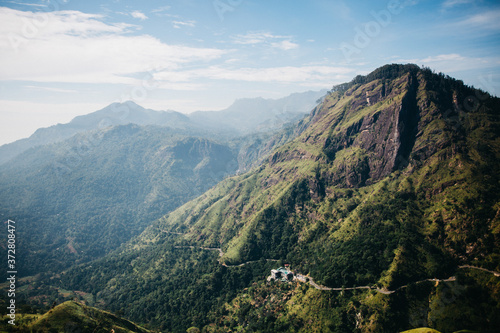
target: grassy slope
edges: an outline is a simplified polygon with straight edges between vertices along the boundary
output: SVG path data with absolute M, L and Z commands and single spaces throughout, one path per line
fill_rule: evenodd
M 151 332 L 129 321 L 118 317 L 114 314 L 71 301 L 68 301 L 55 307 L 43 315 L 16 315 L 16 325 L 14 326 L 7 324 L 5 319 L 1 324 L 0 329 L 7 332 L 77 332 L 109 332 L 113 329 L 117 333 L 128 333 L 132 332 L 143 333 Z

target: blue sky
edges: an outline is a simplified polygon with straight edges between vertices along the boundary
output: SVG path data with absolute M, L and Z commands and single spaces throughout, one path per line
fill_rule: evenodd
M 177 0 L 151 1 L 111 0 L 107 1 L 77 0 L 0 0 L 0 145 L 28 136 L 38 128 L 66 122 L 78 115 L 93 112 L 111 103 L 132 100 L 143 106 L 159 110 L 174 110 L 187 113 L 197 110 L 218 110 L 229 106 L 235 99 L 249 97 L 279 98 L 294 92 L 327 89 L 388 63 L 415 63 L 443 72 L 496 95 L 500 95 L 500 2 L 484 0 L 374 0 L 370 1 L 316 0 Z

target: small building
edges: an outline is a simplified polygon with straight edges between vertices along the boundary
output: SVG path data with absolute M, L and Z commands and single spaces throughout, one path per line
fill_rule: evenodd
M 280 267 L 280 268 L 271 270 L 271 275 L 268 280 L 280 280 L 283 282 L 293 281 L 294 275 L 291 271 L 286 268 Z
M 280 279 L 281 277 L 281 272 L 280 270 L 272 269 L 271 272 L 271 278 L 277 280 L 275 279 Z

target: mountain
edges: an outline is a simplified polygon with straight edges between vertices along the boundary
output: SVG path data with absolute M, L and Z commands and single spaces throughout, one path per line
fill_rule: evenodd
M 106 128 L 111 126 L 132 124 L 143 125 L 154 125 L 179 129 L 205 131 L 210 130 L 235 136 L 247 135 L 256 132 L 265 132 L 279 129 L 290 122 L 297 121 L 314 107 L 315 101 L 325 95 L 326 91 L 298 93 L 276 100 L 259 98 L 239 100 L 225 110 L 208 112 L 197 112 L 187 115 L 173 111 L 156 111 L 144 108 L 131 101 L 123 103 L 114 103 L 96 112 L 74 118 L 69 124 L 59 124 L 46 128 L 38 129 L 31 137 L 0 146 L 0 165 L 4 164 L 18 155 L 30 148 L 63 141 L 77 134 Z
M 323 96 L 327 93 L 326 89 L 321 91 L 310 91 L 302 93 L 296 93 L 286 97 L 279 99 L 250 98 L 237 100 L 229 108 L 219 111 L 211 111 L 195 112 L 189 115 L 190 119 L 195 123 L 201 126 L 207 126 L 219 130 L 231 128 L 241 133 L 246 134 L 256 131 L 262 131 L 275 130 L 288 123 L 299 120 L 314 107 Z
M 124 313 L 127 317 L 163 330 L 181 332 L 192 326 L 215 332 L 242 331 L 280 332 L 395 332 L 423 327 L 452 332 L 465 329 L 493 333 L 500 324 L 500 178 L 500 99 L 465 85 L 460 81 L 415 65 L 388 65 L 334 88 L 311 113 L 296 126 L 294 139 L 273 150 L 260 166 L 244 174 L 227 178 L 202 195 L 159 219 L 138 236 L 113 253 L 88 265 L 77 266 L 62 275 L 58 283 L 65 288 L 92 293 L 101 306 Z M 304 277 L 291 283 L 265 282 L 270 270 L 286 264 Z
M 113 314 L 72 301 L 68 301 L 55 307 L 43 315 L 39 317 L 31 324 L 23 324 L 19 325 L 19 319 L 15 327 L 17 332 L 97 332 L 103 333 L 107 332 L 124 333 L 145 333 L 152 332 L 127 320 L 120 318 Z M 4 326 L 6 330 L 12 331 L 12 327 Z
M 19 140 L 0 147 L 0 165 L 5 163 L 30 148 L 58 142 L 65 140 L 79 133 L 83 133 L 116 125 L 125 125 L 130 123 L 141 125 L 154 125 L 169 126 L 173 128 L 185 128 L 190 120 L 184 115 L 180 113 L 172 111 L 154 111 L 150 109 L 146 109 L 130 101 L 123 103 L 114 103 L 100 110 L 85 116 L 79 116 L 73 119 L 70 123 L 64 124 L 59 124 L 46 128 L 41 128 L 28 138 Z
M 20 243 L 31 251 L 21 253 L 21 270 L 24 275 L 61 271 L 74 264 L 88 261 L 103 256 L 138 234 L 152 221 L 202 193 L 227 176 L 246 171 L 259 164 L 272 149 L 296 135 L 295 131 L 286 128 L 277 133 L 284 124 L 239 136 L 236 131 L 227 128 L 216 130 L 208 125 L 204 128 L 193 123 L 187 116 L 174 112 L 159 112 L 145 109 L 132 102 L 115 104 L 94 113 L 76 118 L 67 124 L 39 130 L 35 137 L 58 141 L 28 149 L 0 166 L 0 217 L 19 221 Z M 298 94 L 289 98 L 301 101 L 313 98 L 308 94 Z M 240 117 L 251 117 L 251 108 L 245 108 Z M 72 136 L 63 140 L 64 133 Z M 238 108 L 232 108 L 232 112 L 237 112 Z M 279 102 L 286 103 L 287 97 Z M 247 101 L 241 105 L 253 104 Z M 259 110 L 263 120 L 265 115 Z
M 0 168 L 0 217 L 17 221 L 18 246 L 30 251 L 20 252 L 19 269 L 25 276 L 49 271 L 58 272 L 76 263 L 83 262 L 100 257 L 141 232 L 149 223 L 207 190 L 225 177 L 234 174 L 238 168 L 238 149 L 212 139 L 196 136 L 189 132 L 158 127 L 144 127 L 131 124 L 111 127 L 84 134 L 78 134 L 65 141 L 28 150 Z

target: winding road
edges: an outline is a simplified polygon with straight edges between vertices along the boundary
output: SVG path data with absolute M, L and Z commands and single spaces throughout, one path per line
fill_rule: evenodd
M 375 290 L 380 293 L 388 295 L 394 293 L 399 290 L 407 287 L 408 285 L 401 286 L 394 290 L 389 290 L 380 288 L 373 286 L 365 286 L 342 288 L 334 288 L 328 287 L 315 283 L 311 277 L 302 275 L 297 273 L 296 279 L 302 282 L 308 282 L 310 285 L 319 290 L 330 291 L 356 290 L 363 289 Z M 435 278 L 431 279 L 427 279 L 415 282 L 416 284 L 426 282 L 445 282 L 456 281 L 456 277 L 451 277 L 447 279 L 437 279 Z
M 500 277 L 500 273 L 498 272 L 492 271 L 479 267 L 472 266 L 468 265 L 463 265 L 458 267 L 461 269 L 467 268 L 474 269 L 484 271 L 495 275 L 496 277 Z
M 382 294 L 389 295 L 408 287 L 408 285 L 404 285 L 392 290 L 388 290 L 384 288 L 379 288 L 375 286 L 364 286 L 345 288 L 341 287 L 334 288 L 321 285 L 316 283 L 311 277 L 298 273 L 294 275 L 294 279 L 304 283 L 309 283 L 310 285 L 318 290 L 327 291 L 334 291 L 357 290 L 363 289 L 374 290 Z M 248 261 L 237 265 L 227 265 L 222 260 L 224 253 L 221 248 L 202 247 L 190 246 L 174 246 L 174 248 L 185 248 L 206 250 L 219 252 L 219 257 L 218 261 L 222 266 L 230 268 L 231 267 L 241 267 L 261 260 Z M 445 279 L 430 278 L 414 282 L 414 284 L 417 284 L 425 282 L 449 282 L 456 281 L 456 277 L 452 276 L 452 277 Z M 500 273 L 498 272 L 492 271 L 479 267 L 468 265 L 463 265 L 458 267 L 458 269 L 472 269 L 479 270 L 490 273 L 497 277 L 500 277 Z M 272 261 L 276 262 L 280 260 L 276 259 L 264 259 L 267 261 Z
M 219 253 L 219 257 L 218 261 L 222 266 L 227 267 L 240 267 L 253 263 L 260 261 L 261 260 L 248 261 L 240 264 L 234 265 L 228 265 L 224 263 L 221 259 L 224 254 L 224 253 L 221 248 L 200 247 L 190 246 L 174 246 L 174 248 L 189 248 L 194 249 L 196 248 L 204 250 L 214 251 L 218 251 Z M 280 260 L 276 259 L 264 259 L 267 261 L 272 261 L 276 262 Z

